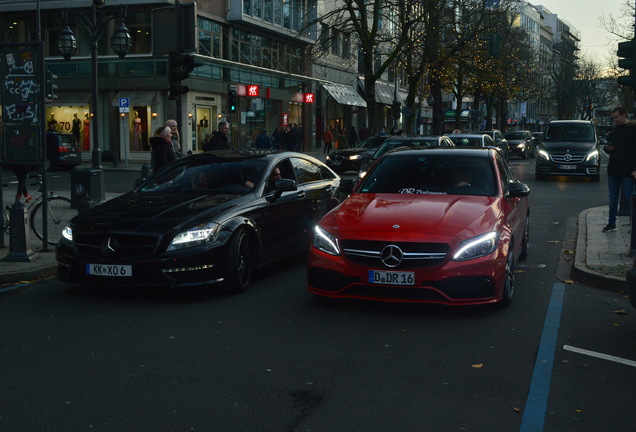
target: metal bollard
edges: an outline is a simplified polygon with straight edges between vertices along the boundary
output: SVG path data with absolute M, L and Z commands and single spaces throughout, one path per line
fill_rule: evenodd
M 2 261 L 9 262 L 30 262 L 38 256 L 29 246 L 28 212 L 24 206 L 17 201 L 9 210 L 9 222 L 10 226 L 9 243 L 9 254 L 2 259 Z

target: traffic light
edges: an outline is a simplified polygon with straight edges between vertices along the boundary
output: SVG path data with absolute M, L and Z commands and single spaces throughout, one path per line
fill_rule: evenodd
M 401 104 L 399 100 L 394 100 L 393 103 L 392 108 L 392 112 L 393 116 L 395 119 L 399 119 L 401 112 Z
M 49 103 L 54 102 L 52 101 L 58 97 L 55 93 L 57 86 L 54 81 L 57 77 L 52 71 L 47 69 L 45 72 L 45 102 Z
M 237 109 L 237 91 L 236 86 L 232 85 L 228 85 L 228 111 L 231 112 L 235 112 Z
M 630 72 L 630 74 L 628 75 L 618 77 L 617 81 L 619 85 L 628 86 L 636 90 L 636 79 L 635 75 L 636 71 L 636 40 L 631 40 L 618 43 L 617 57 L 623 57 L 618 60 L 617 66 Z
M 204 61 L 192 55 L 181 53 L 177 53 L 171 52 L 169 55 L 169 72 L 168 70 L 169 80 L 170 98 L 173 99 L 177 96 L 188 92 L 189 90 L 188 86 L 180 85 L 180 81 L 187 79 L 194 68 L 204 65 Z
M 489 47 L 489 55 L 492 57 L 499 57 L 500 55 L 500 37 L 497 33 L 492 33 L 488 39 Z

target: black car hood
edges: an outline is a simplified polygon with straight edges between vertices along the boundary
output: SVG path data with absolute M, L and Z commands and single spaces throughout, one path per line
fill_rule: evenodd
M 574 152 L 586 152 L 590 150 L 596 146 L 596 142 L 584 142 L 562 141 L 551 141 L 549 142 L 543 141 L 541 145 L 548 151 L 567 152 L 567 151 Z
M 144 232 L 149 233 L 162 232 L 190 224 L 205 215 L 206 219 L 235 206 L 247 199 L 255 199 L 251 193 L 248 198 L 237 195 L 203 195 L 130 192 L 94 207 L 86 214 L 78 216 L 73 222 L 74 230 L 137 232 Z

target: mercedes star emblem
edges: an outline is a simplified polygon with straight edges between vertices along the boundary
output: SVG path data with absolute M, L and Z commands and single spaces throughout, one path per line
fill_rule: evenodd
M 402 262 L 403 256 L 403 252 L 398 246 L 394 245 L 388 245 L 382 249 L 381 254 L 381 259 L 384 264 L 388 267 L 394 268 L 398 266 Z

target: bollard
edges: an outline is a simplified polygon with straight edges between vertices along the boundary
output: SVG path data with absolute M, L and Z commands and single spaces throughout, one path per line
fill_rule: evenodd
M 119 156 L 117 152 L 112 152 L 112 167 L 117 169 L 119 161 Z
M 2 259 L 2 261 L 9 262 L 30 262 L 39 255 L 29 248 L 28 213 L 26 209 L 20 202 L 16 202 L 9 210 L 9 222 L 10 226 L 9 241 L 9 254 Z

